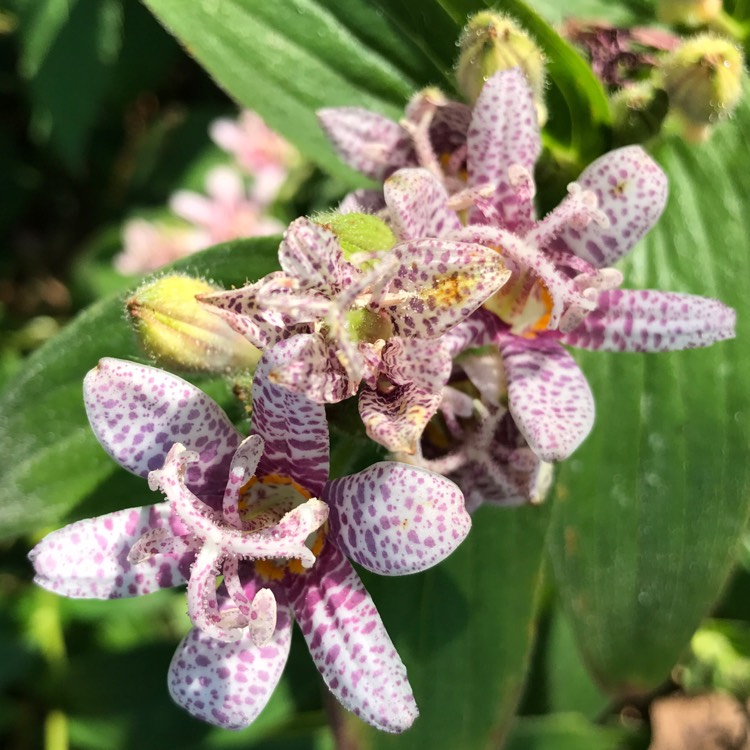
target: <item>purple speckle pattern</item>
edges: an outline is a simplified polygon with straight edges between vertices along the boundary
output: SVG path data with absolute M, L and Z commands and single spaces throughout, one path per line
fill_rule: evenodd
M 583 190 L 592 191 L 597 197 L 599 210 L 607 217 L 609 226 L 603 227 L 594 221 L 583 227 L 566 226 L 559 233 L 555 246 L 560 246 L 598 267 L 611 266 L 627 253 L 654 225 L 663 212 L 668 196 L 668 180 L 662 169 L 640 146 L 628 146 L 605 154 L 588 166 L 576 181 Z
M 510 167 L 520 167 L 533 176 L 534 166 L 541 150 L 538 122 L 532 93 L 521 70 L 514 68 L 496 73 L 486 82 L 474 108 L 473 115 L 467 138 L 469 186 L 475 187 L 487 184 L 496 186 L 492 201 L 505 228 L 523 233 L 528 227 L 528 216 L 534 216 L 530 204 L 533 195 L 518 191 L 511 183 Z M 481 220 L 481 212 L 471 211 L 471 221 Z
M 411 168 L 399 170 L 384 182 L 384 198 L 389 211 L 388 218 L 394 232 L 401 240 L 417 239 L 427 237 L 440 237 L 448 232 L 460 229 L 461 223 L 456 213 L 447 207 L 448 193 L 439 180 L 426 169 Z
M 381 115 L 356 107 L 323 108 L 317 112 L 318 118 L 326 134 L 342 160 L 356 170 L 376 181 L 381 181 L 393 170 L 409 164 L 412 151 L 411 139 L 397 123 Z
M 89 420 L 97 438 L 108 453 L 125 469 L 143 477 L 162 466 L 171 446 L 178 441 L 199 454 L 199 461 L 191 466 L 187 478 L 190 487 L 210 503 L 219 503 L 223 494 L 230 462 L 242 439 L 223 411 L 210 397 L 181 378 L 156 368 L 105 357 L 84 379 L 84 401 Z
M 498 253 L 480 244 L 434 239 L 401 242 L 392 252 L 399 262 L 397 273 L 389 287 L 387 297 L 396 301 L 392 304 L 385 305 L 392 319 L 394 334 L 405 337 L 436 338 L 467 317 L 504 284 L 511 275 Z
M 369 595 L 349 562 L 334 544 L 326 544 L 315 566 L 305 575 L 292 582 L 287 591 L 295 615 L 313 659 L 327 686 L 344 707 L 377 728 L 389 732 L 401 732 L 409 728 L 419 714 L 404 666 L 390 639 Z
M 463 494 L 453 482 L 440 475 L 419 467 L 393 462 L 380 462 L 354 475 L 330 481 L 324 494 L 331 509 L 329 520 L 331 537 L 348 556 L 369 570 L 386 575 L 399 575 L 420 572 L 436 564 L 446 557 L 464 540 L 471 526 L 470 518 L 465 509 Z
M 299 361 L 300 351 L 308 337 L 298 336 L 278 344 L 265 352 L 258 366 L 252 387 L 253 407 L 253 431 L 265 440 L 265 449 L 260 465 L 259 473 L 263 475 L 276 473 L 291 477 L 315 496 L 319 496 L 328 477 L 328 456 L 329 444 L 327 420 L 324 407 L 306 397 L 272 382 L 271 373 L 283 371 L 293 362 Z
M 597 310 L 589 314 L 578 327 L 563 336 L 562 341 L 572 346 L 594 350 L 640 352 L 661 352 L 708 346 L 718 341 L 735 337 L 736 312 L 717 300 L 700 296 L 651 290 L 615 290 L 600 292 Z
M 558 461 L 567 458 L 589 434 L 594 422 L 595 409 L 593 397 L 585 377 L 571 356 L 555 341 L 545 337 L 526 339 L 506 334 L 499 337 L 498 342 L 506 372 L 510 412 L 531 448 L 545 461 Z
M 136 565 L 128 562 L 128 554 L 140 537 L 155 530 L 169 531 L 171 526 L 182 530 L 181 523 L 172 515 L 168 502 L 155 505 L 119 511 L 95 518 L 79 521 L 47 535 L 28 555 L 36 572 L 35 582 L 46 589 L 71 598 L 87 598 L 108 599 L 143 595 L 159 589 L 180 585 L 186 581 L 195 553 L 188 549 L 181 549 L 173 553 L 157 555 Z
M 278 607 L 275 632 L 264 646 L 256 646 L 249 635 L 238 641 L 229 643 L 213 639 L 197 628 L 193 628 L 179 645 L 170 665 L 168 676 L 169 691 L 175 702 L 199 719 L 226 729 L 241 729 L 253 722 L 269 700 L 279 680 L 288 656 L 291 640 L 291 618 L 287 607 Z

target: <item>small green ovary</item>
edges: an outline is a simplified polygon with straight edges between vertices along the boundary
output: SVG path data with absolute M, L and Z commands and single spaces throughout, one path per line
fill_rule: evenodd
M 364 308 L 352 310 L 346 314 L 346 329 L 352 339 L 357 342 L 361 341 L 373 343 L 379 340 L 387 340 L 392 334 L 392 325 L 390 320 L 386 315 Z

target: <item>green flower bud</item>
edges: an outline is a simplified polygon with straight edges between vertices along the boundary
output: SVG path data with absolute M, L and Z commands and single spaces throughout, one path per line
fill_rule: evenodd
M 318 216 L 315 220 L 318 224 L 332 231 L 337 238 L 346 259 L 350 261 L 353 255 L 360 253 L 370 253 L 388 250 L 396 244 L 396 237 L 384 221 L 372 215 L 356 213 L 341 214 L 332 212 Z
M 392 334 L 393 330 L 390 319 L 384 314 L 375 312 L 366 308 L 360 308 L 349 311 L 346 315 L 346 330 L 354 341 L 363 341 L 374 343 L 379 340 L 388 340 Z
M 668 93 L 671 110 L 683 120 L 686 126 L 685 138 L 701 140 L 707 136 L 709 126 L 730 115 L 738 103 L 742 92 L 743 56 L 739 48 L 729 40 L 712 34 L 702 34 L 686 41 L 666 58 L 661 72 L 663 89 Z
M 529 35 L 513 19 L 493 11 L 482 11 L 471 18 L 462 33 L 459 42 L 460 54 L 456 70 L 457 87 L 471 105 L 479 96 L 486 81 L 497 71 L 520 67 L 525 74 L 534 96 L 540 125 L 546 121 L 546 108 L 544 103 L 545 61 L 542 51 Z
M 656 9 L 657 17 L 662 23 L 694 27 L 705 25 L 718 18 L 723 9 L 723 0 L 658 0 Z
M 158 364 L 174 369 L 208 372 L 226 372 L 253 369 L 258 361 L 261 352 L 234 330 L 218 315 L 203 308 L 196 300 L 196 295 L 214 292 L 219 288 L 202 280 L 181 275 L 168 275 L 146 283 L 127 300 L 127 311 L 142 346 Z
M 668 97 L 664 91 L 655 87 L 650 81 L 642 81 L 623 88 L 610 98 L 610 107 L 612 115 L 612 124 L 615 135 L 616 145 L 620 146 L 635 143 L 644 143 L 659 132 L 663 121 L 667 114 L 669 106 Z

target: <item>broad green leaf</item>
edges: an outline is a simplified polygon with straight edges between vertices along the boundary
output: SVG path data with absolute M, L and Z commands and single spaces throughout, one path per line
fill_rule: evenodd
M 504 750 L 614 750 L 619 747 L 628 734 L 622 729 L 593 725 L 579 715 L 572 713 L 563 713 L 540 717 L 525 717 L 517 720 Z
M 522 691 L 535 629 L 535 611 L 541 584 L 542 549 L 550 513 L 548 506 L 505 509 L 486 507 L 475 513 L 469 538 L 444 563 L 422 574 L 394 579 L 362 575 L 405 664 L 421 714 L 411 729 L 400 737 L 379 733 L 362 724 L 357 727 L 358 745 L 364 749 L 403 748 L 410 750 L 490 750 L 501 746 Z
M 375 8 L 363 2 L 334 3 L 323 0 L 297 0 L 293 2 L 273 3 L 266 0 L 195 0 L 187 4 L 180 0 L 145 0 L 146 4 L 234 99 L 260 113 L 270 126 L 294 143 L 305 154 L 334 173 L 361 182 L 334 155 L 315 118 L 315 109 L 326 106 L 359 105 L 396 117 L 402 113 L 404 103 L 420 82 L 403 72 L 408 69 L 415 76 L 434 69 L 402 33 L 390 26 Z
M 142 480 L 124 475 L 109 483 L 113 473 L 120 470 L 98 445 L 88 425 L 83 406 L 81 391 L 83 376 L 103 356 L 144 359 L 123 316 L 125 293 L 119 293 L 93 305 L 26 361 L 22 374 L 13 381 L 0 396 L 0 498 L 0 539 L 55 523 L 94 493 L 106 489 L 111 509 L 132 504 L 133 494 L 144 489 Z M 178 262 L 172 268 L 208 278 L 226 286 L 243 284 L 247 279 L 254 280 L 276 268 L 277 238 L 261 238 L 226 243 Z M 83 506 L 91 516 L 103 510 L 91 499 L 92 507 Z
M 750 273 L 745 200 L 750 191 L 750 165 L 744 135 L 750 122 L 750 106 L 746 103 L 733 121 L 718 126 L 711 142 L 697 148 L 672 140 L 658 148 L 655 155 L 670 177 L 671 197 L 665 214 L 624 266 L 628 286 L 699 293 L 719 298 L 738 309 L 737 339 L 702 350 L 653 355 L 588 353 L 580 358 L 597 398 L 597 424 L 588 441 L 560 470 L 550 546 L 558 585 L 585 658 L 597 681 L 613 693 L 650 690 L 664 680 L 692 634 L 717 597 L 734 558 L 747 517 L 750 479 L 748 457 L 750 407 L 750 350 L 746 344 L 750 311 L 746 287 Z

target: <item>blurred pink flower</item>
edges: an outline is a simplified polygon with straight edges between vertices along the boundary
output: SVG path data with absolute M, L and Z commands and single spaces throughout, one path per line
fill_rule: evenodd
M 154 222 L 137 218 L 127 221 L 124 225 L 122 234 L 123 240 L 123 249 L 114 259 L 114 266 L 122 274 L 138 274 L 152 271 L 198 250 L 205 246 L 203 235 L 193 227 L 172 226 L 162 222 Z

